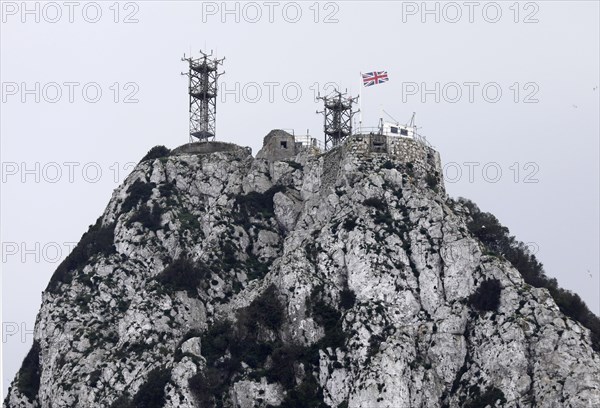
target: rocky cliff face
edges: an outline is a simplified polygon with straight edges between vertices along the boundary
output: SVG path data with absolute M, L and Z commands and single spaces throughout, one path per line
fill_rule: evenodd
M 490 253 L 467 231 L 468 209 L 445 196 L 437 152 L 409 140 L 394 154 L 365 153 L 360 140 L 320 156 L 300 155 L 286 162 L 255 159 L 243 148 L 198 154 L 187 148 L 163 157 L 142 161 L 112 197 L 103 215 L 52 277 L 36 322 L 35 342 L 9 392 L 4 407 L 268 407 L 486 407 L 591 407 L 600 404 L 600 355 L 592 349 L 589 330 L 562 314 L 547 291 L 525 284 L 519 272 L 507 261 Z

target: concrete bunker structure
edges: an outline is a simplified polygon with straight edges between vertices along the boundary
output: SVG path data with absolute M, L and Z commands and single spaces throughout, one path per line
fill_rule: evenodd
M 303 152 L 316 155 L 323 152 L 316 139 L 306 135 L 300 136 L 296 136 L 280 129 L 276 129 L 269 132 L 263 139 L 263 146 L 256 156 L 257 159 L 265 159 L 271 161 L 278 161 L 291 159 Z

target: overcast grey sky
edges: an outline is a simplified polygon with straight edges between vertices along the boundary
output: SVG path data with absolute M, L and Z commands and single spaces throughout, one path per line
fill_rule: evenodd
M 359 91 L 360 72 L 388 70 L 390 81 L 362 90 L 363 125 L 376 126 L 381 108 L 403 123 L 416 111 L 418 126 L 443 157 L 448 194 L 470 198 L 484 210 L 495 214 L 519 240 L 529 243 L 551 277 L 556 277 L 561 286 L 577 292 L 596 314 L 600 309 L 599 248 L 599 2 L 426 2 L 383 2 L 191 2 L 119 2 L 30 3 L 2 2 L 1 44 L 1 75 L 2 247 L 3 391 L 8 386 L 33 340 L 31 335 L 42 292 L 59 261 L 103 211 L 113 191 L 150 147 L 161 143 L 171 148 L 187 142 L 188 120 L 186 66 L 179 58 L 202 48 L 226 57 L 218 107 L 217 138 L 259 149 L 264 135 L 273 128 L 285 128 L 321 137 L 322 118 L 316 114 L 315 92 L 325 93 L 333 82 L 356 95 Z

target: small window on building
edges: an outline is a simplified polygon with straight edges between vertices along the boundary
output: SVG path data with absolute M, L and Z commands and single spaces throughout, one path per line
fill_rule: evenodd
M 284 149 L 287 149 L 287 141 L 281 141 L 280 143 L 280 147 Z
M 396 127 L 390 127 L 390 132 L 396 134 L 398 133 L 398 128 Z
M 408 130 L 406 129 L 401 129 L 400 132 L 401 135 L 404 136 L 408 136 Z

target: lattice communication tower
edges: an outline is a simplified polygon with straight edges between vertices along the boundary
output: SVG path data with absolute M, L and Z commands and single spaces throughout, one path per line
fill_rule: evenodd
M 183 56 L 182 61 L 187 61 L 189 65 L 189 71 L 181 74 L 189 77 L 189 85 L 188 89 L 189 97 L 189 132 L 190 142 L 194 142 L 194 137 L 200 141 L 205 141 L 214 140 L 216 135 L 216 113 L 217 91 L 217 82 L 219 77 L 225 73 L 218 73 L 219 66 L 223 63 L 225 58 L 219 59 L 212 57 L 213 53 L 207 54 L 200 50 L 201 57 L 196 58 Z
M 346 138 L 352 134 L 352 117 L 358 111 L 353 111 L 353 104 L 358 101 L 358 97 L 353 97 L 349 96 L 345 93 L 335 90 L 331 95 L 322 97 L 320 96 L 316 97 L 324 102 L 324 110 L 316 113 L 323 113 L 324 119 L 324 141 L 326 150 L 342 143 Z

